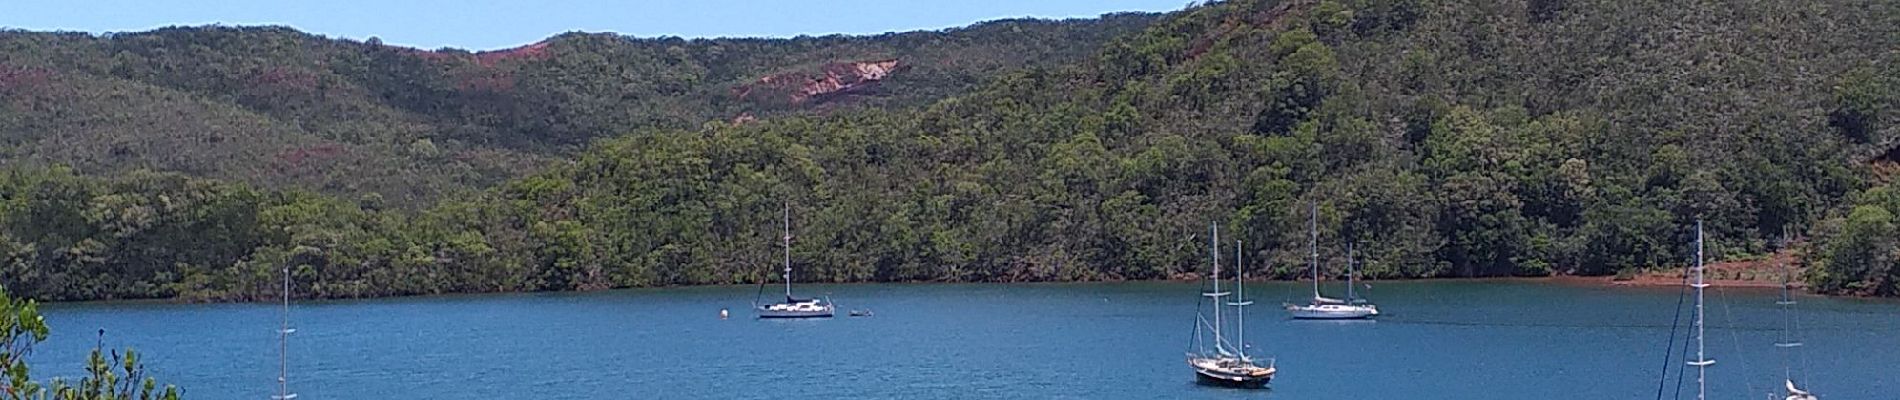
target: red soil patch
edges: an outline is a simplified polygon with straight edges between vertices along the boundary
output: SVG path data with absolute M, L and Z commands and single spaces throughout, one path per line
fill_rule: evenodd
M 1900 176 L 1900 164 L 1892 160 L 1878 158 L 1868 163 L 1869 167 L 1874 177 L 1874 182 L 1885 183 L 1893 182 L 1895 177 Z
M 475 67 L 467 68 L 455 68 L 452 72 L 457 90 L 471 92 L 491 92 L 498 93 L 509 92 L 516 88 L 517 81 L 511 72 L 505 69 L 494 69 L 500 63 L 515 60 L 544 60 L 552 57 L 548 42 L 544 41 L 508 49 L 470 53 L 455 51 L 433 51 L 402 47 L 400 51 L 431 61 L 442 62 L 467 62 Z
M 432 61 L 469 60 L 484 67 L 491 67 L 500 62 L 510 60 L 540 60 L 552 57 L 548 50 L 549 44 L 544 41 L 514 48 L 470 53 L 455 51 L 436 51 L 392 46 L 403 52 Z
M 1781 287 L 1784 278 L 1792 278 L 1790 284 L 1800 288 L 1806 285 L 1799 280 L 1804 271 L 1797 268 L 1797 254 L 1793 249 L 1775 253 L 1764 259 L 1756 260 L 1725 261 L 1706 264 L 1705 281 L 1715 286 L 1775 288 Z M 1579 277 L 1575 279 L 1600 279 L 1619 285 L 1662 286 L 1682 285 L 1685 271 L 1681 269 L 1669 269 L 1643 272 L 1627 279 L 1605 278 L 1585 278 Z M 1783 266 L 1790 268 L 1784 271 Z
M 1547 279 L 1553 282 L 1598 285 L 1656 287 L 1679 286 L 1684 284 L 1680 274 L 1654 273 L 1645 273 L 1634 278 L 1619 280 L 1615 277 L 1556 276 L 1547 278 L 1534 278 L 1538 279 Z M 1778 288 L 1782 285 L 1780 281 L 1773 281 L 1724 279 L 1713 279 L 1705 277 L 1705 282 L 1715 287 L 1768 288 Z M 1796 287 L 1802 286 L 1798 281 Z
M 475 62 L 484 66 L 491 66 L 502 61 L 518 59 L 535 60 L 548 59 L 552 55 L 547 51 L 549 44 L 544 41 L 509 49 L 474 53 Z
M 316 146 L 281 151 L 276 155 L 279 165 L 286 168 L 296 168 L 302 166 L 305 161 L 314 160 L 327 160 L 343 154 L 346 150 L 339 144 L 325 144 Z
M 251 84 L 277 86 L 281 87 L 308 90 L 316 88 L 317 78 L 314 73 L 300 69 L 277 66 L 263 69 L 253 73 L 250 78 Z
M 755 83 L 732 88 L 732 94 L 741 99 L 748 99 L 756 92 L 766 92 L 772 95 L 782 95 L 793 104 L 799 104 L 816 99 L 822 99 L 848 93 L 872 86 L 889 76 L 909 67 L 897 59 L 885 59 L 826 64 L 817 73 L 789 72 L 763 76 Z
M 0 64 L 0 89 L 9 89 L 35 86 L 44 84 L 50 80 L 54 74 L 53 70 L 37 67 L 26 67 Z
M 1278 5 L 1270 9 L 1250 15 L 1230 15 L 1223 19 L 1218 28 L 1208 30 L 1206 34 L 1196 38 L 1184 55 L 1184 59 L 1196 59 L 1210 49 L 1216 42 L 1220 38 L 1230 37 L 1239 27 L 1249 25 L 1270 31 L 1280 31 L 1285 25 L 1285 17 L 1297 11 L 1303 11 L 1316 3 L 1309 1 L 1289 1 Z
M 489 73 L 467 74 L 458 78 L 457 89 L 462 91 L 483 92 L 510 92 L 516 87 L 516 81 L 512 75 L 498 72 L 487 72 Z

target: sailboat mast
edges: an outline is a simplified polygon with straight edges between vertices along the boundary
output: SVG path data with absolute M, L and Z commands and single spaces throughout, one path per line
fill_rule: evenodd
M 1777 264 L 1783 270 L 1782 299 L 1776 303 L 1781 307 L 1782 325 L 1780 336 L 1780 341 L 1774 345 L 1784 350 L 1782 354 L 1784 365 L 1784 374 L 1787 380 L 1792 381 L 1792 365 L 1794 361 L 1793 347 L 1803 346 L 1793 329 L 1796 325 L 1792 308 L 1797 303 L 1792 294 L 1792 276 L 1785 266 Z
M 280 390 L 278 395 L 272 398 L 276 400 L 286 400 L 293 399 L 297 396 L 289 392 L 287 383 L 288 359 L 288 335 L 295 331 L 288 326 L 288 306 L 290 298 L 290 278 L 289 267 L 286 263 L 282 270 L 282 305 L 281 312 L 282 318 L 280 328 L 280 374 L 279 378 Z
M 1346 262 L 1348 269 L 1347 281 L 1348 295 L 1346 299 L 1349 303 L 1356 298 L 1354 278 L 1356 272 L 1354 262 L 1354 244 L 1350 242 L 1347 245 L 1347 260 Z
M 1222 311 L 1223 295 L 1220 287 L 1219 250 L 1218 223 L 1214 223 L 1211 228 L 1212 234 L 1212 245 L 1211 250 L 1213 262 L 1212 276 L 1214 303 L 1214 335 L 1217 349 L 1224 349 L 1224 340 L 1222 336 Z
M 1317 205 L 1316 201 L 1310 204 L 1309 227 L 1309 247 L 1310 263 L 1313 281 L 1313 290 L 1315 299 L 1320 298 L 1318 261 L 1317 244 Z
M 1233 304 L 1236 308 L 1236 318 L 1238 341 L 1238 351 L 1242 358 L 1246 358 L 1247 339 L 1244 333 L 1244 307 L 1249 304 L 1244 297 L 1244 287 L 1245 283 L 1244 266 L 1242 259 L 1242 241 L 1236 240 L 1235 252 L 1236 272 L 1236 296 Z
M 1696 300 L 1695 307 L 1696 349 L 1696 360 L 1687 363 L 1698 368 L 1698 400 L 1704 399 L 1706 394 L 1706 367 L 1715 362 L 1706 357 L 1704 349 L 1704 289 L 1709 286 L 1704 280 L 1704 266 L 1703 262 L 1704 238 L 1702 227 L 1702 222 L 1698 220 L 1696 235 L 1696 259 L 1693 271 L 1695 275 L 1693 286 L 1695 290 Z
M 791 236 L 789 232 L 789 204 L 785 204 L 783 214 L 783 225 L 784 229 L 782 238 L 784 245 L 784 267 L 785 293 L 789 302 L 792 297 L 790 274 L 792 272 L 789 253 Z
M 1791 295 L 1791 289 L 1788 274 L 1783 268 L 1782 297 L 1777 303 L 1781 307 L 1782 326 L 1779 334 L 1780 339 L 1774 346 L 1783 349 L 1781 356 L 1784 366 L 1784 379 L 1790 382 L 1792 381 L 1792 361 L 1788 349 L 1798 345 L 1790 336 L 1790 309 L 1794 302 Z M 1778 264 L 1778 268 L 1783 267 Z

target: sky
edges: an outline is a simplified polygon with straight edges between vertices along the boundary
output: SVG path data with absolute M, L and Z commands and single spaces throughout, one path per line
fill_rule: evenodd
M 175 25 L 284 25 L 327 36 L 362 40 L 374 36 L 389 44 L 431 49 L 453 47 L 479 51 L 515 47 L 568 31 L 611 32 L 644 37 L 664 36 L 699 37 L 788 37 L 800 35 L 859 34 L 950 28 L 998 18 L 1027 17 L 1054 18 L 1090 17 L 1116 11 L 1171 11 L 1186 7 L 1187 0 L 818 0 L 796 1 L 752 0 L 660 0 L 638 1 L 584 0 L 325 0 L 203 0 L 179 1 L 107 0 L 9 0 L 0 14 L 0 27 L 41 31 L 134 32 Z

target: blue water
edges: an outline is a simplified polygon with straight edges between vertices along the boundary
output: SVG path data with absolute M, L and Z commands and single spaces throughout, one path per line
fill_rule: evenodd
M 862 398 L 949 399 L 978 398 L 1092 399 L 1217 398 L 1336 399 L 1654 399 L 1678 291 L 1673 288 L 1614 288 L 1515 281 L 1381 282 L 1370 294 L 1387 314 L 1375 322 L 1287 321 L 1274 303 L 1304 296 L 1306 285 L 1262 282 L 1248 288 L 1264 304 L 1250 312 L 1246 333 L 1258 356 L 1276 358 L 1281 373 L 1266 392 L 1198 386 L 1183 360 L 1191 334 L 1197 287 L 1178 283 L 989 285 L 873 285 L 801 286 L 803 293 L 831 294 L 842 312 L 831 320 L 763 321 L 749 318 L 755 287 L 652 289 L 556 294 L 479 295 L 304 303 L 293 306 L 292 385 L 302 399 L 511 398 L 533 399 Z M 150 373 L 182 387 L 191 399 L 264 399 L 276 390 L 278 309 L 273 305 L 188 305 L 137 303 L 87 303 L 44 306 L 55 335 L 31 356 L 36 377 L 77 375 L 98 329 L 105 328 L 107 346 L 132 346 L 144 353 Z M 1806 342 L 1796 376 L 1825 399 L 1893 399 L 1900 389 L 1900 302 L 1815 297 L 1801 299 Z M 1708 353 L 1719 362 L 1708 371 L 1711 398 L 1760 399 L 1779 384 L 1784 365 L 1773 346 L 1779 322 L 1771 293 L 1728 290 L 1710 292 Z M 875 309 L 874 317 L 849 318 L 843 309 Z M 732 309 L 732 319 L 717 318 L 721 307 Z M 1683 385 L 1693 399 L 1694 374 Z M 1664 398 L 1675 398 L 1673 376 Z

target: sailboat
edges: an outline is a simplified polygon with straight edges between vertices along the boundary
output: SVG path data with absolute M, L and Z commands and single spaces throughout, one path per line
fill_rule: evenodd
M 828 299 L 819 299 L 815 298 L 803 299 L 793 296 L 790 276 L 792 272 L 790 256 L 789 205 L 784 209 L 784 261 L 783 278 L 785 282 L 785 301 L 781 303 L 759 304 L 755 298 L 754 307 L 760 319 L 773 318 L 829 318 L 834 316 L 834 307 Z M 763 286 L 763 281 L 761 285 L 761 293 Z
M 1354 292 L 1352 277 L 1354 273 L 1350 247 L 1348 253 L 1348 298 L 1344 300 L 1325 297 L 1320 290 L 1320 279 L 1317 248 L 1317 209 L 1315 204 L 1312 208 L 1309 230 L 1310 239 L 1309 246 L 1313 284 L 1313 297 L 1309 303 L 1303 305 L 1295 304 L 1285 304 L 1286 309 L 1294 319 L 1365 319 L 1378 315 L 1377 306 L 1365 300 L 1358 298 Z
M 1775 343 L 1775 347 L 1783 350 L 1784 369 L 1785 373 L 1784 379 L 1785 387 L 1787 391 L 1786 400 L 1818 400 L 1818 396 L 1799 388 L 1793 381 L 1793 354 L 1795 350 L 1803 345 L 1796 336 L 1796 323 L 1792 308 L 1796 303 L 1793 297 L 1793 285 L 1789 275 L 1784 265 L 1783 270 L 1782 298 L 1776 304 L 1780 306 L 1783 322 L 1780 332 L 1781 339 Z
M 1212 228 L 1213 234 L 1210 251 L 1213 268 L 1211 276 L 1212 290 L 1201 294 L 1213 302 L 1213 318 L 1210 322 L 1197 306 L 1194 342 L 1198 350 L 1187 354 L 1187 364 L 1194 369 L 1198 381 L 1209 384 L 1250 388 L 1265 387 L 1277 371 L 1271 359 L 1268 366 L 1260 366 L 1246 353 L 1247 347 L 1244 332 L 1244 308 L 1253 303 L 1244 299 L 1244 284 L 1237 284 L 1233 302 L 1222 302 L 1230 293 L 1220 291 L 1220 282 L 1218 225 Z M 1230 345 L 1224 333 L 1223 308 L 1232 306 L 1236 311 L 1236 324 L 1239 346 Z M 1205 345 L 1201 332 L 1204 327 L 1212 331 L 1213 349 L 1208 349 Z M 1236 277 L 1244 283 L 1244 273 L 1240 263 L 1238 244 L 1236 250 Z
M 279 393 L 270 397 L 274 400 L 291 400 L 297 398 L 297 394 L 290 392 L 288 388 L 287 372 L 288 368 L 288 335 L 296 331 L 288 325 L 288 306 L 290 299 L 290 280 L 289 265 L 284 265 L 283 272 L 282 323 L 278 332 L 280 336 L 280 374 L 277 380 L 279 384 Z

